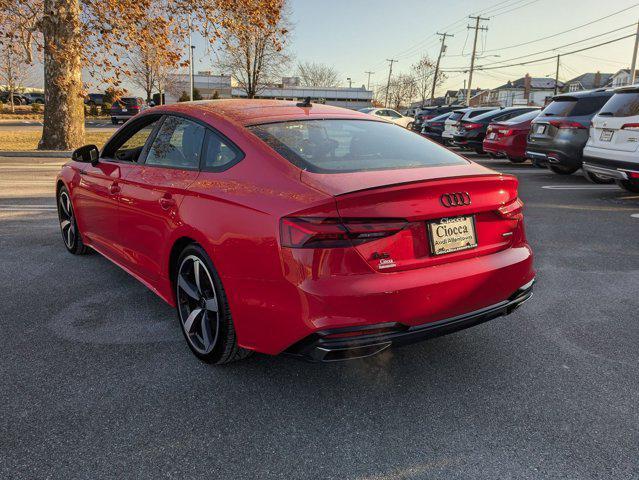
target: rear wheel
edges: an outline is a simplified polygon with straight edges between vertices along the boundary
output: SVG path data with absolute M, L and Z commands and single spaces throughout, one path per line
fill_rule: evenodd
M 69 193 L 66 187 L 62 187 L 58 193 L 57 204 L 58 214 L 62 237 L 66 248 L 71 254 L 80 255 L 87 253 L 87 247 L 83 244 L 81 236 L 77 225 L 75 213 L 71 202 Z
M 176 306 L 181 327 L 189 348 L 203 362 L 215 364 L 224 364 L 247 357 L 251 352 L 238 346 L 233 323 L 226 296 L 220 279 L 210 259 L 202 247 L 195 245 L 190 245 L 184 249 L 178 260 L 174 283 L 176 290 Z
M 116 118 L 112 117 L 111 120 L 111 121 L 113 125 L 117 125 L 118 124 L 118 120 Z
M 591 172 L 587 171 L 584 170 L 584 176 L 591 182 L 597 184 L 610 184 L 614 183 L 614 179 Z
M 639 182 L 637 182 L 626 180 L 617 180 L 616 182 L 618 186 L 619 186 L 623 189 L 633 193 L 639 193 Z
M 413 126 L 413 122 L 409 122 L 406 127 L 407 129 L 412 130 Z
M 483 148 L 478 147 L 474 149 L 475 153 L 479 155 L 481 155 L 485 153 L 485 150 L 484 152 Z
M 576 172 L 579 168 L 580 167 L 571 167 L 560 165 L 555 165 L 549 164 L 548 168 L 555 173 L 561 175 L 570 175 Z

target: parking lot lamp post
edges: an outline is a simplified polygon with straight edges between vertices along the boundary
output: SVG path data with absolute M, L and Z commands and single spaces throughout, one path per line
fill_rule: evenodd
M 347 80 L 349 83 L 349 89 L 352 88 L 352 80 L 349 76 L 347 79 Z

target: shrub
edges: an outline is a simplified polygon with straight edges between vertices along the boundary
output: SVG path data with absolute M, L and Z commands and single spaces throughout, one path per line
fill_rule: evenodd
M 188 95 L 186 91 L 183 91 L 179 98 L 178 97 L 178 102 L 185 102 L 190 100 L 190 96 Z
M 196 88 L 194 88 L 193 91 L 193 100 L 202 100 L 203 98 L 198 89 Z
M 35 102 L 34 101 L 31 105 L 31 111 L 34 113 L 41 113 L 43 109 L 42 106 L 42 104 Z
M 95 117 L 99 115 L 97 105 L 93 104 L 90 106 L 89 113 L 90 115 Z
M 4 104 L 1 100 L 0 102 L 0 112 L 1 114 L 4 110 Z

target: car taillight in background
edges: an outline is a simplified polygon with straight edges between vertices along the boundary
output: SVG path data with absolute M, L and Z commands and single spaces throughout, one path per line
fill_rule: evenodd
M 628 124 L 624 124 L 621 128 L 622 130 L 626 130 L 639 131 L 639 123 L 626 123 Z
M 304 217 L 286 217 L 281 219 L 280 226 L 281 243 L 283 247 L 298 248 L 329 248 L 350 247 L 393 235 L 405 228 L 408 222 L 400 219 L 351 219 Z
M 443 122 L 432 122 L 428 125 L 431 126 L 442 126 L 444 125 Z
M 571 121 L 555 120 L 550 120 L 549 124 L 559 129 L 588 129 L 588 127 L 587 127 L 582 124 L 578 122 Z
M 479 129 L 483 127 L 483 124 L 479 123 L 468 122 L 470 123 L 466 123 L 462 124 L 462 127 L 466 130 L 472 130 Z
M 630 171 L 626 173 L 628 174 L 628 176 L 633 179 L 639 179 L 639 172 L 634 172 Z

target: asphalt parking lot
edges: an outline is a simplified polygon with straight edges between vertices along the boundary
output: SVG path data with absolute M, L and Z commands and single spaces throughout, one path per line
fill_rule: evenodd
M 527 234 L 535 252 L 538 275 L 535 297 L 513 314 L 452 335 L 390 351 L 374 358 L 329 365 L 315 365 L 288 358 L 256 355 L 245 361 L 220 368 L 201 364 L 186 347 L 173 310 L 138 282 L 97 254 L 77 258 L 65 252 L 58 230 L 52 179 L 62 161 L 55 159 L 0 159 L 0 409 L 0 479 L 142 478 L 353 479 L 639 479 L 639 197 L 612 186 L 591 185 L 580 175 L 563 177 L 525 165 L 481 158 L 479 162 L 520 177 L 520 195 L 526 203 Z

